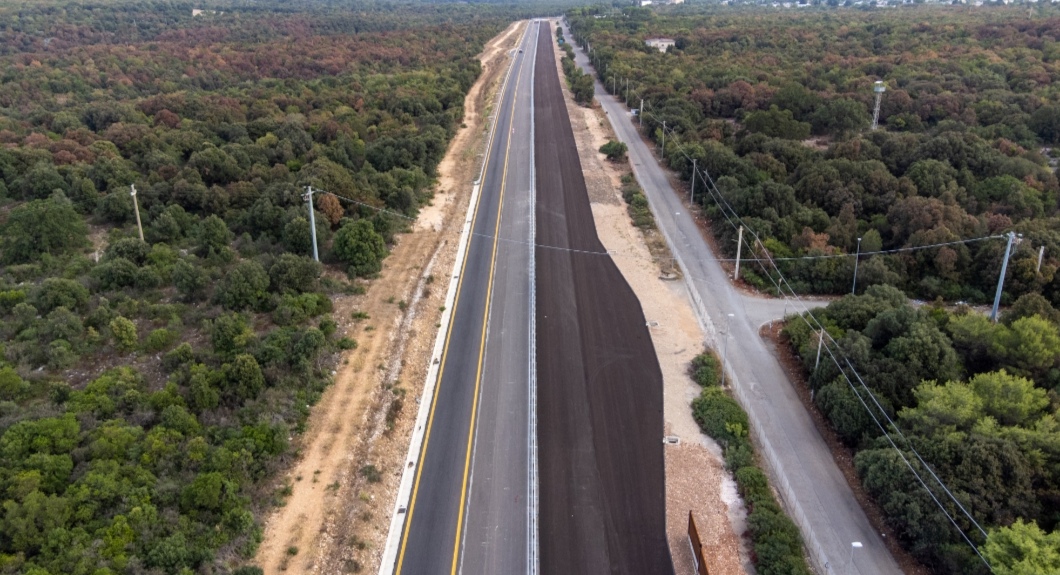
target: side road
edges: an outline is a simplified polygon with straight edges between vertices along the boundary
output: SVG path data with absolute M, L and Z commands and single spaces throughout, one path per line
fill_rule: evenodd
M 734 288 L 699 229 L 681 195 L 674 191 L 665 173 L 636 129 L 634 120 L 621 101 L 607 94 L 597 79 L 594 93 L 604 108 L 619 139 L 627 144 L 634 173 L 645 193 L 658 224 L 682 270 L 703 331 L 722 353 L 724 363 L 732 375 L 733 391 L 750 416 L 756 437 L 783 502 L 802 530 L 813 562 L 819 573 L 869 575 L 902 573 L 867 519 L 780 366 L 757 331 L 763 320 L 762 300 L 742 294 Z M 596 78 L 584 52 L 576 47 L 576 64 Z M 787 302 L 787 312 L 803 311 L 799 302 Z M 572 37 L 564 26 L 565 37 Z M 858 541 L 863 547 L 852 547 Z

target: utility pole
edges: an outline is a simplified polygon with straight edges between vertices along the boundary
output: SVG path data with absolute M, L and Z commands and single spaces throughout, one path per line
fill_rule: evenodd
M 628 78 L 625 78 L 625 95 L 624 100 L 628 108 L 628 95 L 629 87 Z
M 613 73 L 613 87 L 612 94 L 618 93 L 617 92 L 617 75 Z
M 860 253 L 860 245 L 862 238 L 858 236 L 857 241 L 857 252 L 855 262 L 854 274 L 851 294 L 854 295 L 856 288 L 856 278 Z
M 819 343 L 817 351 L 814 371 L 816 371 L 819 366 L 823 342 L 824 331 L 823 327 L 819 334 Z
M 640 100 L 640 107 L 638 111 L 639 120 L 641 127 L 643 123 L 644 101 L 642 97 Z
M 130 192 L 134 205 L 134 210 L 136 217 L 139 235 L 141 242 L 145 242 L 142 227 L 141 219 L 138 207 L 137 192 L 134 185 L 130 185 L 131 190 Z
M 693 163 L 691 181 L 690 204 L 691 202 L 694 206 L 694 195 L 697 171 L 696 170 L 696 164 L 697 160 L 693 157 Z
M 307 200 L 309 212 L 314 260 L 319 261 L 316 231 L 315 224 L 315 217 L 312 197 L 314 192 L 312 186 L 306 186 L 306 193 L 303 197 Z
M 738 242 L 736 258 L 735 263 L 735 267 L 734 280 L 738 280 L 739 278 L 740 263 L 741 259 L 742 244 L 743 226 L 741 225 L 738 231 Z
M 1007 234 L 1008 239 L 994 301 L 991 313 L 990 319 L 996 323 L 997 321 L 998 310 L 1002 293 L 1004 281 L 1011 252 L 1012 247 L 1016 237 L 1014 231 Z
M 1040 273 L 1040 270 L 1043 259 L 1044 253 L 1044 245 L 1040 247 L 1037 263 L 1036 273 Z

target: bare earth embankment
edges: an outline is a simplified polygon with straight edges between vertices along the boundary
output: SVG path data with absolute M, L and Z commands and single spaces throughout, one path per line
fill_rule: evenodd
M 400 235 L 378 278 L 372 281 L 363 295 L 337 297 L 334 313 L 343 333 L 357 340 L 359 347 L 346 353 L 332 385 L 312 409 L 308 431 L 297 440 L 298 458 L 284 481 L 291 488 L 285 506 L 276 509 L 268 519 L 263 542 L 254 561 L 268 573 L 341 573 L 376 570 L 379 562 L 411 432 L 445 295 L 444 281 L 435 283 L 434 277 L 446 278 L 453 262 L 463 216 L 480 163 L 493 100 L 508 63 L 508 52 L 515 44 L 525 23 L 514 23 L 488 43 L 480 58 L 483 72 L 466 97 L 464 122 L 438 169 L 439 179 L 432 205 L 423 210 L 413 232 Z M 355 321 L 354 312 L 365 312 L 369 317 Z

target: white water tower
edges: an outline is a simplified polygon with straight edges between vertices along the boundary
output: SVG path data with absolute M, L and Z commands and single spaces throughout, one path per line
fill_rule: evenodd
M 878 126 L 880 107 L 882 96 L 886 89 L 883 81 L 877 81 L 874 83 L 875 101 L 874 112 L 871 126 L 871 130 L 876 130 Z

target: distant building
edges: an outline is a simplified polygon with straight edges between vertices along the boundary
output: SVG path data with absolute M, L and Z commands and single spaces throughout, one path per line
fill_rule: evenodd
M 648 6 L 652 4 L 652 0 L 639 0 L 639 5 L 642 7 Z
M 675 45 L 675 40 L 668 38 L 653 38 L 645 40 L 646 45 L 657 49 L 661 52 L 666 52 L 671 47 Z

